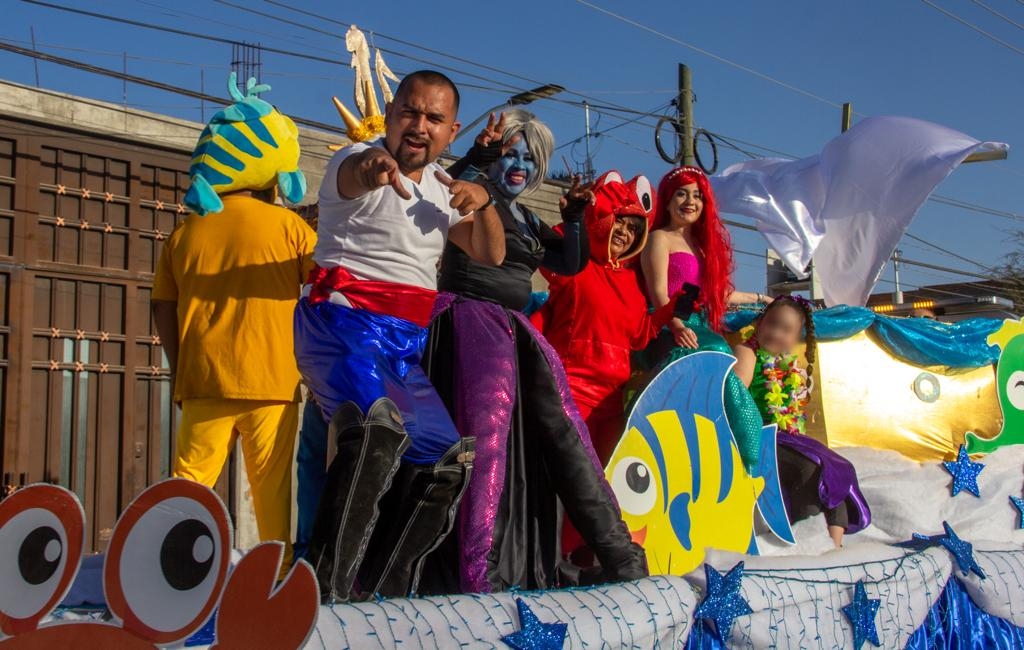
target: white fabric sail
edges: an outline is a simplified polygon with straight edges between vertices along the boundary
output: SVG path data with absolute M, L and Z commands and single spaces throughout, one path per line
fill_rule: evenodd
M 761 159 L 733 165 L 711 179 L 721 211 L 753 218 L 759 231 L 792 271 L 803 278 L 813 256 L 826 305 L 864 305 L 884 267 L 921 205 L 933 191 L 967 156 L 979 151 L 1008 150 L 1008 144 L 993 142 L 981 142 L 955 130 L 929 122 L 905 117 L 871 117 L 863 120 L 827 144 L 821 153 L 801 160 Z

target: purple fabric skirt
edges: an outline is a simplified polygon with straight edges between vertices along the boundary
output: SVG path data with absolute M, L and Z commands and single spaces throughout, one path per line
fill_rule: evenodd
M 600 492 L 599 483 L 608 494 L 601 499 L 614 503 L 614 496 L 606 480 L 583 421 L 571 397 L 564 369 L 556 352 L 523 314 L 493 303 L 442 293 L 438 298 L 432 332 L 441 327 L 447 340 L 444 350 L 429 360 L 431 378 L 437 384 L 450 384 L 450 389 L 440 391 L 447 399 L 457 430 L 464 436 L 476 436 L 476 455 L 471 479 L 460 506 L 458 525 L 459 584 L 464 592 L 486 592 L 506 587 L 541 588 L 553 586 L 560 558 L 560 512 L 545 467 L 553 462 L 544 439 L 553 436 L 577 436 L 580 444 L 571 445 L 564 463 L 587 476 L 578 489 Z
M 777 440 L 777 444 L 793 450 L 817 465 L 820 469 L 820 476 L 818 486 L 818 495 L 823 509 L 832 509 L 844 502 L 847 504 L 849 523 L 846 529 L 847 534 L 855 533 L 867 527 L 871 521 L 871 514 L 869 506 L 859 488 L 855 469 L 849 461 L 817 440 L 809 436 L 779 433 Z

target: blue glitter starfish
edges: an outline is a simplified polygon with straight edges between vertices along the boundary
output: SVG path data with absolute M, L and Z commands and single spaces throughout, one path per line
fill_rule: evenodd
M 705 566 L 707 589 L 705 597 L 694 613 L 695 619 L 705 619 L 714 622 L 714 633 L 720 641 L 724 642 L 730 631 L 736 617 L 752 614 L 752 610 L 739 592 L 745 562 L 739 562 L 724 576 L 707 563 Z
M 943 464 L 946 470 L 953 476 L 952 491 L 952 496 L 956 496 L 961 490 L 965 490 L 980 498 L 980 492 L 977 482 L 977 477 L 985 466 L 984 464 L 973 462 L 969 459 L 965 446 L 960 445 L 956 461 L 944 461 Z
M 866 640 L 877 647 L 881 647 L 875 621 L 880 604 L 880 599 L 870 599 L 866 596 L 866 592 L 862 581 L 858 581 L 855 586 L 855 595 L 852 603 L 841 609 L 853 627 L 854 637 L 853 645 L 855 650 L 860 650 Z
M 519 631 L 502 637 L 502 641 L 515 650 L 562 650 L 567 632 L 567 623 L 542 623 L 525 602 L 517 597 L 516 601 L 521 628 Z
M 960 539 L 950 525 L 944 521 L 943 526 L 945 530 L 945 534 L 938 539 L 939 544 L 946 548 L 955 558 L 963 576 L 967 576 L 969 573 L 973 572 L 984 580 L 987 576 L 974 559 L 972 544 Z
M 1018 528 L 1024 528 L 1024 498 L 1019 497 L 1011 495 L 1009 498 L 1013 504 L 1019 511 L 1020 520 L 1018 524 Z

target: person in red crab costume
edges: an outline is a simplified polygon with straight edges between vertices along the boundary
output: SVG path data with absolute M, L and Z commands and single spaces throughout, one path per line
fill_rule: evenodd
M 595 199 L 585 210 L 585 227 L 590 239 L 590 263 L 577 275 L 563 276 L 540 269 L 549 284 L 549 300 L 532 317 L 533 322 L 559 354 L 564 364 L 573 398 L 584 418 L 599 459 L 606 464 L 624 430 L 625 422 L 623 387 L 631 376 L 630 356 L 633 351 L 643 349 L 671 319 L 678 308 L 684 308 L 683 301 L 671 300 L 662 308 L 649 313 L 638 262 L 656 212 L 654 194 L 649 180 L 640 175 L 627 183 L 617 171 L 609 171 L 595 181 L 593 188 Z

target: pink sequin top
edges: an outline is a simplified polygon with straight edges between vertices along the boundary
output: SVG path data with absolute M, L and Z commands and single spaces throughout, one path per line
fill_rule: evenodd
M 669 297 L 681 290 L 684 283 L 700 286 L 702 263 L 696 256 L 688 252 L 674 252 L 669 255 L 667 274 L 667 288 Z

